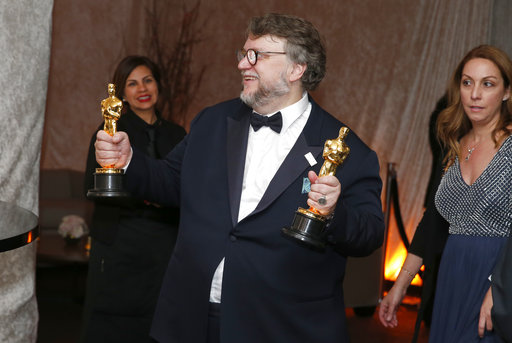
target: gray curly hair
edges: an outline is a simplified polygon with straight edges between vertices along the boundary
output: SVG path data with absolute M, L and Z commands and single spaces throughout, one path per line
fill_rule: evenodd
M 306 91 L 313 90 L 317 87 L 325 75 L 326 69 L 326 54 L 324 45 L 319 33 L 316 29 L 310 22 L 296 16 L 272 13 L 259 17 L 253 17 L 250 22 L 246 33 L 248 37 L 260 37 L 266 35 L 274 36 L 286 39 L 285 50 L 290 59 L 295 63 L 306 64 L 307 67 L 301 79 L 303 87 Z

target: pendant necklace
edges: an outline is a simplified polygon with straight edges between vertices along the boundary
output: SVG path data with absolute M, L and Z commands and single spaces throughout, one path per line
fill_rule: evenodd
M 467 156 L 465 157 L 465 161 L 468 161 L 471 155 L 476 148 L 479 144 L 481 142 L 479 142 L 471 148 L 470 148 L 468 144 L 467 151 Z

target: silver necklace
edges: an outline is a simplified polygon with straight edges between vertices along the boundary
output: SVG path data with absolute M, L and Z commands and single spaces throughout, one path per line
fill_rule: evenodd
M 479 142 L 473 146 L 471 149 L 468 144 L 467 150 L 467 154 L 465 158 L 465 161 L 468 161 L 470 158 L 473 152 L 479 144 L 481 142 Z
M 465 161 L 468 161 L 473 151 L 475 150 L 476 146 L 472 148 L 471 148 L 466 149 L 468 150 L 467 156 L 465 157 Z

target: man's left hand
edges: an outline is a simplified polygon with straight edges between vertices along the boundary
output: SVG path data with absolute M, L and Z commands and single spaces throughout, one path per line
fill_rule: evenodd
M 313 171 L 309 171 L 308 176 L 311 183 L 311 190 L 308 194 L 307 204 L 316 209 L 323 215 L 329 215 L 333 213 L 339 197 L 341 193 L 341 186 L 339 180 L 334 176 L 329 175 L 319 178 L 317 174 Z

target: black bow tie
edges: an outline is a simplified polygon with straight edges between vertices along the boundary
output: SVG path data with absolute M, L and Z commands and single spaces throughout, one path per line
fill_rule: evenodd
M 254 130 L 254 131 L 258 131 L 262 126 L 267 126 L 271 128 L 274 132 L 280 133 L 282 126 L 282 116 L 280 111 L 270 117 L 257 114 L 257 113 L 253 112 L 250 119 L 250 123 Z

